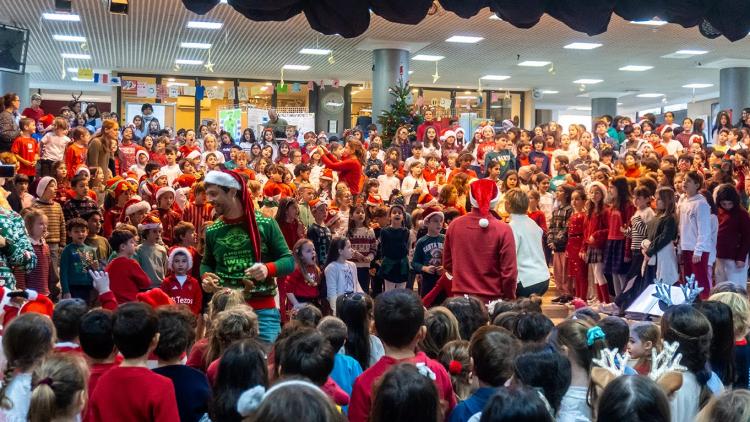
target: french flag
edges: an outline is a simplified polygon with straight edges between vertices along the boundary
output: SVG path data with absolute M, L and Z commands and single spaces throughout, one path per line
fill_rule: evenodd
M 105 74 L 94 73 L 94 77 L 93 79 L 94 83 L 105 84 L 109 84 L 109 75 L 105 73 Z

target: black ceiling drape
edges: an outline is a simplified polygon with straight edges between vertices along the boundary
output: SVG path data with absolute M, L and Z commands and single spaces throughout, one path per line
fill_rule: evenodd
M 731 41 L 742 39 L 750 33 L 750 0 L 528 0 L 439 0 L 441 7 L 463 18 L 474 16 L 483 8 L 487 7 L 504 20 L 519 28 L 529 28 L 537 24 L 545 12 L 575 30 L 591 35 L 605 33 L 613 12 L 627 20 L 646 20 L 657 16 L 663 20 L 689 28 L 700 25 L 704 28 L 711 28 L 713 35 L 721 34 Z M 359 36 L 366 31 L 370 22 L 370 11 L 391 22 L 415 25 L 424 19 L 433 3 L 431 0 L 228 0 L 229 5 L 248 18 L 257 21 L 284 21 L 300 13 L 304 13 L 311 27 L 324 34 L 338 34 L 347 38 Z M 188 9 L 199 14 L 205 14 L 218 4 L 220 0 L 181 0 Z

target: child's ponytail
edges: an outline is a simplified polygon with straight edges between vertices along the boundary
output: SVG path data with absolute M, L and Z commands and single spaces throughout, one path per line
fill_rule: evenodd
M 44 422 L 77 413 L 81 410 L 73 407 L 84 403 L 80 398 L 80 394 L 84 394 L 88 377 L 88 372 L 85 364 L 79 356 L 71 354 L 58 354 L 49 358 L 34 373 L 32 383 L 32 390 L 29 411 L 29 421 L 34 422 Z

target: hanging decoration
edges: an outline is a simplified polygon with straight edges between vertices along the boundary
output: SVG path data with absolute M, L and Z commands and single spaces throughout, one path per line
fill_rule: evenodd
M 307 88 L 308 92 L 314 90 L 314 82 L 312 81 L 308 81 L 307 84 Z
M 66 70 L 65 63 L 65 59 L 63 56 L 62 60 L 61 69 L 61 79 L 63 79 L 63 81 L 66 77 Z
M 208 72 L 214 73 L 214 64 L 211 59 L 211 48 L 209 48 L 208 51 L 208 59 L 204 66 Z
M 431 83 L 435 84 L 440 77 L 438 70 L 438 61 L 435 61 L 435 73 L 432 75 L 431 75 L 433 78 L 433 82 Z

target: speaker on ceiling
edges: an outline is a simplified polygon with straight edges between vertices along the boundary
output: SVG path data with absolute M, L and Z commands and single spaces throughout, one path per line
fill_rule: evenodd
M 55 6 L 55 10 L 60 13 L 71 13 L 72 11 L 71 0 L 55 0 L 54 2 Z
M 129 4 L 128 0 L 110 0 L 109 11 L 114 14 L 119 14 L 128 15 L 128 8 Z

